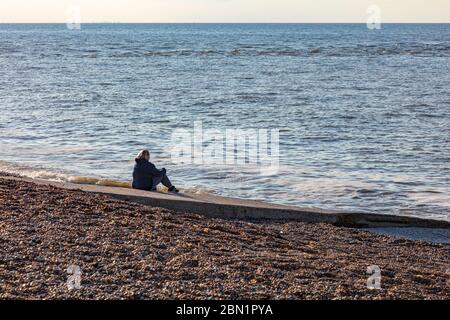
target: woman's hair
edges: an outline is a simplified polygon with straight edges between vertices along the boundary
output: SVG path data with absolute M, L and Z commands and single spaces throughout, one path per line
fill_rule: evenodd
M 137 160 L 146 159 L 148 157 L 150 157 L 150 152 L 147 150 L 141 150 L 138 154 L 135 159 L 137 162 Z

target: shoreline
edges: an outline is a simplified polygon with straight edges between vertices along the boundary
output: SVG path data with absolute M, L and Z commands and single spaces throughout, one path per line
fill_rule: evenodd
M 440 228 L 450 230 L 450 221 L 416 217 L 353 211 L 327 210 L 315 208 L 283 205 L 254 200 L 226 197 L 217 195 L 185 193 L 173 194 L 161 192 L 150 192 L 115 186 L 66 182 L 30 178 L 17 175 L 0 172 L 0 178 L 9 179 L 45 185 L 71 190 L 80 190 L 92 193 L 104 194 L 118 199 L 141 204 L 165 208 L 170 210 L 181 211 L 204 215 L 214 218 L 233 219 L 250 219 L 274 221 L 279 220 L 287 220 L 318 223 L 328 223 L 338 226 L 357 228 L 400 228 L 404 227 L 417 228 Z
M 209 194 L 197 194 L 187 193 L 173 194 L 162 192 L 150 192 L 137 190 L 126 187 L 98 184 L 66 182 L 32 178 L 3 172 L 0 171 L 0 178 L 22 181 L 72 190 L 77 190 L 97 194 L 104 194 L 120 200 L 177 211 L 198 214 L 213 218 L 274 222 L 281 221 L 298 221 L 310 223 L 327 223 L 337 226 L 362 229 L 377 234 L 392 236 L 413 240 L 420 240 L 432 243 L 450 244 L 450 221 L 416 217 L 412 216 L 403 216 L 362 212 L 353 212 L 282 205 L 260 201 L 226 197 Z
M 25 298 L 68 299 L 316 299 L 450 299 L 447 281 L 448 277 L 449 245 L 407 240 L 321 222 L 309 223 L 294 220 L 260 221 L 223 219 L 120 200 L 109 195 L 58 187 L 48 183 L 0 177 L 0 258 L 0 277 L 3 282 L 0 292 L 0 298 L 7 299 Z M 378 265 L 382 271 L 382 290 L 367 290 L 367 267 Z M 81 290 L 67 290 L 67 268 L 74 265 L 79 266 L 82 273 Z

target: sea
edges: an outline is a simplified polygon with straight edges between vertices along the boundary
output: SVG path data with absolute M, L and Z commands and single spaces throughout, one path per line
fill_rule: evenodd
M 153 163 L 165 168 L 176 186 L 186 192 L 207 193 L 304 207 L 413 216 L 450 220 L 450 24 L 383 24 L 380 29 L 372 29 L 362 24 L 81 24 L 79 28 L 64 24 L 0 24 L 0 171 L 41 179 L 121 186 L 129 186 L 135 157 L 140 149 L 150 149 Z M 277 161 L 275 170 L 263 173 L 258 163 L 210 163 L 195 160 L 181 162 L 173 158 L 174 132 L 193 132 L 196 123 L 201 123 L 204 135 L 201 145 L 210 143 L 207 132 L 233 130 L 237 132 L 277 132 Z

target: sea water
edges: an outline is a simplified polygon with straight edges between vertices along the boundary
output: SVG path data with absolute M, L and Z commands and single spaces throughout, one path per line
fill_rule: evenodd
M 166 167 L 172 180 L 180 189 L 294 205 L 450 219 L 450 24 L 384 24 L 380 30 L 369 30 L 365 24 L 84 24 L 79 31 L 62 24 L 1 24 L 0 29 L 0 170 L 49 179 L 129 186 L 134 157 L 141 148 L 149 148 L 158 167 Z M 251 166 L 216 165 L 174 162 L 169 149 L 174 129 L 192 130 L 195 121 L 201 121 L 204 128 L 220 130 L 233 129 L 256 129 L 279 130 L 279 166 L 276 174 L 262 175 Z

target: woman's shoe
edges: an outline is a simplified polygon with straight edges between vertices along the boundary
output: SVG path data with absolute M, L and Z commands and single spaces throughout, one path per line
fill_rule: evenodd
M 176 186 L 173 186 L 169 188 L 168 191 L 174 193 L 179 193 L 179 190 L 174 187 Z

